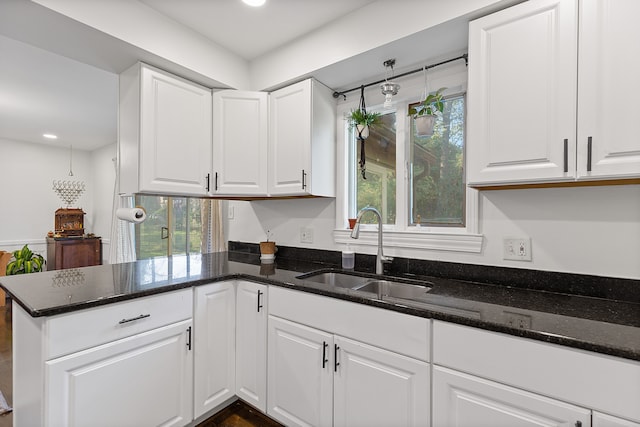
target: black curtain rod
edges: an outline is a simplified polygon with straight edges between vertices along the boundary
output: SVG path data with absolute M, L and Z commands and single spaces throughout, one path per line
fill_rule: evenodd
M 463 54 L 463 55 L 437 63 L 426 66 L 422 68 L 406 72 L 393 76 L 394 79 L 402 77 L 419 72 L 445 64 L 462 59 L 466 60 L 465 61 L 465 65 L 468 65 L 468 54 Z M 346 93 L 351 92 L 356 90 L 360 90 L 362 86 L 358 86 L 350 89 L 338 92 L 339 91 L 334 91 L 333 96 L 335 99 L 342 95 L 346 101 Z M 381 80 L 363 85 L 365 88 L 368 87 L 380 84 L 386 81 L 388 79 L 383 79 Z

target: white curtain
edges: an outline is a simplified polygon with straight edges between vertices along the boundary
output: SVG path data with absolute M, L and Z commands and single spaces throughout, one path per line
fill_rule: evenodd
M 203 253 L 221 252 L 226 250 L 226 243 L 224 239 L 224 236 L 222 220 L 222 208 L 220 200 L 210 199 L 203 199 L 201 205 L 202 237 L 201 252 Z
M 126 208 L 134 208 L 134 199 L 133 195 L 125 196 L 118 194 L 119 186 L 119 175 L 116 162 L 114 161 L 116 168 L 116 175 L 113 198 L 112 223 L 110 241 L 109 263 L 114 264 L 136 261 L 135 242 L 135 235 L 134 224 L 124 221 L 118 219 L 116 215 L 117 209 L 121 207 Z

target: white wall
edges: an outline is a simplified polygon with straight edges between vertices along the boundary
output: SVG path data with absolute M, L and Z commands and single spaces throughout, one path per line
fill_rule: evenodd
M 85 233 L 93 232 L 106 238 L 108 243 L 115 172 L 110 160 L 115 154 L 115 144 L 92 152 L 73 150 L 73 177 L 69 177 L 69 148 L 5 140 L 0 140 L 0 181 L 2 185 L 2 202 L 0 202 L 0 249 L 10 251 L 27 244 L 35 251 L 46 255 L 45 239 L 47 232 L 54 229 L 54 218 L 55 210 L 66 206 L 52 189 L 52 181 L 56 179 L 80 181 L 85 182 L 86 190 L 74 207 L 82 208 L 85 212 Z
M 94 186 L 93 197 L 93 205 L 92 220 L 93 228 L 92 232 L 102 237 L 103 247 L 103 261 L 107 262 L 109 255 L 109 249 L 111 228 L 113 199 L 115 180 L 116 174 L 115 161 L 117 150 L 116 143 L 91 151 L 92 174 Z

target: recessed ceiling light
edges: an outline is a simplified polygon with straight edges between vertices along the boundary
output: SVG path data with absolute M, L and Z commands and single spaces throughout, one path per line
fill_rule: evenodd
M 52 134 L 45 134 L 47 133 L 43 134 L 43 137 L 49 139 L 57 139 L 58 137 L 56 135 Z
M 266 0 L 242 0 L 244 3 L 250 6 L 254 7 L 258 7 L 264 5 Z

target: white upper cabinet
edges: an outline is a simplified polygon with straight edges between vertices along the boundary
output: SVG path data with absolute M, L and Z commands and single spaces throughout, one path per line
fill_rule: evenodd
M 568 152 L 575 150 L 577 35 L 576 0 L 543 0 L 535 2 L 527 2 L 471 22 L 469 29 L 468 137 L 467 152 L 468 181 L 469 185 L 532 181 L 547 181 L 574 178 L 575 156 L 566 156 L 567 163 L 565 172 L 565 139 Z
M 335 197 L 335 101 L 332 96 L 332 91 L 313 79 L 309 79 L 270 93 L 269 162 L 269 195 L 276 196 L 309 195 Z
M 120 178 L 120 193 L 151 193 L 193 195 L 206 195 L 211 169 L 211 90 L 142 63 L 138 63 L 120 75 L 119 146 Z
M 640 92 L 640 84 L 635 77 L 640 71 L 640 60 L 631 49 L 637 49 L 629 40 L 640 37 L 640 32 L 632 18 L 640 12 L 640 4 L 631 0 L 580 1 L 576 0 L 542 0 L 534 2 L 526 2 L 471 22 L 469 30 L 469 102 L 467 160 L 469 186 L 477 186 L 640 177 L 640 122 L 634 119 L 640 112 L 633 96 L 626 95 Z
M 640 11 L 640 3 L 636 0 L 592 0 L 580 2 L 578 86 L 578 178 L 593 179 L 638 177 L 640 173 L 640 106 L 637 99 L 640 92 L 640 46 L 637 42 L 640 38 L 640 27 L 637 22 Z
M 264 92 L 226 90 L 213 93 L 213 179 L 211 191 L 212 195 L 242 195 L 263 196 L 267 194 L 268 106 L 268 94 Z

